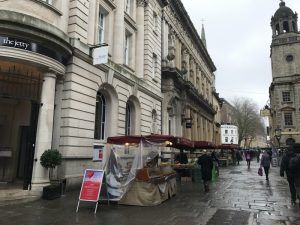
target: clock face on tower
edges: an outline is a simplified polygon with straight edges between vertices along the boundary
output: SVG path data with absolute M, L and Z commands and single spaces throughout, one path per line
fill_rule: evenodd
M 286 56 L 286 61 L 289 62 L 293 61 L 293 57 L 294 59 L 293 55 L 290 54 Z

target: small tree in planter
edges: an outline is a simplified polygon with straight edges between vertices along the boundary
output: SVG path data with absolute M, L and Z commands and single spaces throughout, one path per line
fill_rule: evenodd
M 60 152 L 58 150 L 54 149 L 48 149 L 41 155 L 40 160 L 41 165 L 45 168 L 49 170 L 49 177 L 50 181 L 52 180 L 53 176 L 53 171 L 57 165 L 60 165 L 62 160 L 62 156 Z
M 60 165 L 62 161 L 62 156 L 60 152 L 58 150 L 54 149 L 48 149 L 41 155 L 40 160 L 41 165 L 45 168 L 49 170 L 49 179 L 51 183 L 52 184 L 43 188 L 43 198 L 46 199 L 54 199 L 60 197 L 61 193 L 61 184 L 58 183 L 54 184 L 53 181 L 53 171 L 57 165 Z

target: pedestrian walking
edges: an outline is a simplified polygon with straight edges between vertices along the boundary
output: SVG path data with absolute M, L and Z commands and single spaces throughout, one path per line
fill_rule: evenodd
M 212 179 L 213 161 L 211 156 L 207 154 L 207 151 L 205 150 L 203 150 L 203 154 L 198 158 L 198 163 L 201 167 L 202 178 L 204 186 L 205 193 L 209 191 L 209 183 Z
M 260 166 L 264 168 L 265 176 L 266 176 L 266 180 L 269 181 L 269 172 L 271 161 L 269 154 L 265 151 L 264 151 L 261 158 Z
M 218 177 L 219 175 L 219 160 L 217 156 L 215 151 L 214 150 L 211 154 L 211 155 L 213 162 L 214 166 L 215 164 L 215 169 Z
M 287 179 L 289 185 L 291 197 L 291 204 L 294 205 L 296 204 L 297 195 L 299 200 L 300 201 L 300 160 L 299 155 L 297 155 L 294 151 L 294 147 L 289 147 L 286 152 L 283 156 L 281 163 L 280 170 L 280 176 L 284 178 L 284 172 L 286 173 Z M 299 203 L 300 206 L 300 202 Z
M 249 150 L 246 150 L 245 154 L 245 158 L 247 162 L 248 169 L 250 169 L 251 158 L 251 154 Z
M 259 149 L 257 149 L 256 154 L 257 159 L 257 163 L 259 163 L 260 159 L 261 150 Z
M 236 153 L 236 155 L 237 165 L 241 164 L 239 163 L 242 159 L 242 157 L 240 152 L 237 148 Z

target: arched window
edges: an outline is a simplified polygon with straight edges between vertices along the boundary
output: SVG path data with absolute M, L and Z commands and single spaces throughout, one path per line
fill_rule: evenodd
M 289 28 L 289 24 L 288 21 L 284 21 L 283 24 L 283 32 L 286 33 L 290 32 Z
M 152 110 L 152 129 L 151 127 L 152 132 L 150 133 L 154 134 L 158 133 L 157 124 L 157 114 L 156 110 Z
M 94 139 L 100 140 L 104 140 L 105 138 L 105 131 L 106 113 L 106 100 L 102 93 L 98 92 L 97 94 L 96 101 L 96 105 L 95 122 Z
M 276 24 L 276 35 L 279 35 L 280 31 L 279 24 Z
M 126 111 L 125 126 L 125 135 L 130 135 L 131 133 L 131 108 L 129 103 L 127 101 L 126 106 Z
M 297 32 L 296 25 L 294 21 L 292 22 L 293 32 Z

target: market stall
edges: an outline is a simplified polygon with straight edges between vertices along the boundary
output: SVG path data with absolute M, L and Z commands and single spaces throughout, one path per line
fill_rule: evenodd
M 158 205 L 169 198 L 175 195 L 177 190 L 176 185 L 176 174 L 170 165 L 162 164 L 160 158 L 161 151 L 167 147 L 172 145 L 175 140 L 173 136 L 163 135 L 150 135 L 146 136 L 127 136 L 109 137 L 107 141 L 108 145 L 107 147 L 111 150 L 108 162 L 106 166 L 106 176 L 107 188 L 110 200 L 118 201 L 119 204 L 146 206 Z
M 238 149 L 238 145 L 234 144 L 223 144 L 215 147 L 217 148 L 215 149 L 219 149 L 219 161 L 222 166 L 227 166 L 233 163 L 235 163 L 236 153 L 236 149 Z

